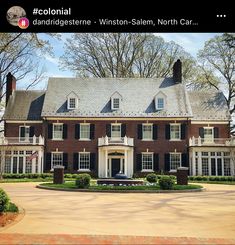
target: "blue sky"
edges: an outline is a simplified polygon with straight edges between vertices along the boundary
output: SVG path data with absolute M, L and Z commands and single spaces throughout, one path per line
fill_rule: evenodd
M 52 38 L 47 35 L 43 34 L 39 34 L 41 38 L 45 39 L 49 39 L 50 42 L 53 48 L 54 54 L 54 58 L 48 55 L 44 55 L 41 62 L 41 65 L 45 71 L 46 79 L 35 87 L 34 89 L 46 89 L 46 85 L 47 83 L 48 77 L 72 77 L 75 75 L 68 70 L 62 70 L 59 66 L 59 58 L 64 52 L 63 46 L 67 38 L 72 35 L 69 33 L 61 33 L 61 40 L 57 40 Z M 203 48 L 205 42 L 219 33 L 155 33 L 155 35 L 160 36 L 166 40 L 164 41 L 173 41 L 181 46 L 188 52 L 193 56 L 196 57 L 198 51 Z M 19 83 L 19 89 L 24 87 L 24 85 L 30 77 L 24 77 L 26 78 Z

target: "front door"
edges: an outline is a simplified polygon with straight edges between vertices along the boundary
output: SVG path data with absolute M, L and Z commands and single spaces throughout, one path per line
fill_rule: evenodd
M 112 159 L 112 177 L 113 177 L 118 173 L 120 172 L 120 159 Z

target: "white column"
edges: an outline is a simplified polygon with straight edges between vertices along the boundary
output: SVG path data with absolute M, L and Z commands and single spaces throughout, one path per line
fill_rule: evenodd
M 223 154 L 221 159 L 222 163 L 222 176 L 224 176 L 224 158 Z
M 105 178 L 109 177 L 108 176 L 107 174 L 108 164 L 108 152 L 109 151 L 105 150 Z
M 38 173 L 42 173 L 42 152 L 40 149 L 38 152 Z
M 195 156 L 196 158 L 195 153 L 194 149 L 193 148 L 191 153 L 192 155 L 192 175 L 195 176 L 196 174 L 196 161 Z
M 209 172 L 209 176 L 211 176 L 211 156 L 208 156 L 208 166 L 209 170 L 208 168 Z
M 198 151 L 198 175 L 202 175 L 202 160 L 201 153 L 202 152 Z
M 36 159 L 34 159 L 36 158 L 32 159 L 32 173 L 35 173 L 36 171 L 35 172 L 36 168 Z
M 127 175 L 128 162 L 127 159 L 128 159 L 127 156 L 128 153 L 126 149 L 124 152 L 124 174 Z
M 26 167 L 26 156 L 24 156 L 23 159 L 23 173 L 25 173 Z

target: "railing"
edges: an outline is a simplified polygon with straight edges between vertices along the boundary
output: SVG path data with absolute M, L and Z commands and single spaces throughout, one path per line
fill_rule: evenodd
M 44 145 L 44 138 L 41 136 L 38 137 L 34 136 L 32 137 L 1 137 L 0 140 L 0 145 Z
M 216 146 L 214 145 L 223 146 L 235 146 L 235 138 L 218 138 L 210 139 L 198 137 L 198 138 L 193 137 L 189 139 L 189 146 Z
M 106 137 L 99 138 L 98 141 L 98 146 L 113 145 L 119 145 L 130 146 L 134 146 L 134 139 L 132 138 L 126 137 L 128 136 L 118 138 L 114 138 L 105 136 Z

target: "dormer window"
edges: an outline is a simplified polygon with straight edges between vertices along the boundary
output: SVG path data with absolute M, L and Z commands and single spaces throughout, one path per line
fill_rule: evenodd
M 121 107 L 122 96 L 116 91 L 116 92 L 112 94 L 110 100 L 111 98 L 111 110 L 119 110 Z
M 164 109 L 164 98 L 158 98 L 157 101 L 157 108 L 160 110 Z
M 114 110 L 118 110 L 120 107 L 120 99 L 118 98 L 113 98 L 112 101 L 112 109 Z
M 75 109 L 76 107 L 76 99 L 74 98 L 69 98 L 69 109 Z
M 73 92 L 72 92 L 68 95 L 67 96 L 67 109 L 69 110 L 73 110 L 78 108 L 78 96 Z
M 154 99 L 155 103 L 155 109 L 158 110 L 162 110 L 166 109 L 166 100 L 167 98 L 165 94 L 161 91 L 157 94 L 156 94 Z

